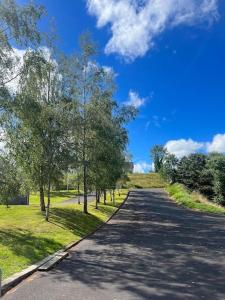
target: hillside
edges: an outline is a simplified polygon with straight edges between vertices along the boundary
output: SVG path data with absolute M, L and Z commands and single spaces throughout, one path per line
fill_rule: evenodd
M 160 188 L 165 187 L 165 184 L 161 177 L 156 173 L 149 173 L 147 174 L 129 174 L 128 176 L 129 180 L 126 184 L 128 188 Z

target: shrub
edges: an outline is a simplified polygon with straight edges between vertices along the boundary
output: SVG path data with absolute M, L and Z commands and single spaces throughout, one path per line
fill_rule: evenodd
M 182 158 L 179 163 L 177 171 L 178 175 L 178 182 L 184 184 L 187 188 L 191 190 L 195 190 L 199 191 L 208 197 L 211 198 L 213 194 L 213 176 L 211 171 L 208 167 L 208 163 L 207 165 L 208 160 L 207 156 L 203 154 L 192 154 L 190 155 Z

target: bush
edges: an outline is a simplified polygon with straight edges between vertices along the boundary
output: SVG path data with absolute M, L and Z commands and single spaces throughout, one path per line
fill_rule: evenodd
M 212 172 L 208 167 L 208 159 L 206 155 L 202 154 L 192 154 L 190 155 L 182 158 L 179 163 L 177 171 L 178 175 L 178 182 L 183 184 L 189 189 L 192 191 L 196 190 L 202 193 L 209 198 L 212 198 L 213 194 L 213 177 Z

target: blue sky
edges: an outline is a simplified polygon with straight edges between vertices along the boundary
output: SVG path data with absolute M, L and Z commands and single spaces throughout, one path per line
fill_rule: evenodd
M 54 17 L 60 41 L 60 46 L 63 51 L 70 52 L 77 47 L 78 36 L 85 30 L 90 30 L 99 47 L 99 62 L 104 65 L 112 67 L 117 74 L 116 80 L 118 87 L 115 97 L 120 103 L 132 100 L 139 108 L 140 112 L 136 120 L 129 125 L 129 150 L 133 156 L 137 171 L 146 171 L 151 163 L 149 155 L 150 148 L 155 144 L 167 144 L 169 150 L 179 157 L 197 151 L 209 152 L 214 151 L 225 152 L 225 127 L 224 123 L 225 101 L 225 2 L 217 0 L 173 0 L 169 1 L 159 0 L 88 0 L 65 0 L 38 0 L 47 7 L 49 17 Z M 46 30 L 46 23 L 42 22 L 42 29 Z

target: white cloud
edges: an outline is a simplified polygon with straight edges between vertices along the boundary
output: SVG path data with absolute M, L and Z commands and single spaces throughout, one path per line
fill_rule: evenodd
M 192 140 L 193 139 L 186 139 L 188 140 L 182 139 L 178 139 L 180 140 L 172 140 L 167 142 L 165 146 L 167 149 L 169 153 L 174 154 L 177 158 L 181 158 L 188 155 L 196 152 L 204 147 L 204 143 L 200 143 Z
M 152 165 L 142 161 L 134 164 L 134 168 L 133 172 L 136 173 L 146 173 L 150 171 L 152 167 Z
M 125 102 L 126 105 L 130 105 L 136 107 L 134 108 L 138 108 L 144 105 L 147 99 L 148 98 L 141 98 L 137 92 L 130 90 L 129 92 L 129 96 L 128 101 Z
M 207 152 L 214 152 L 225 153 L 225 134 L 216 134 L 213 138 L 212 142 L 210 142 L 206 144 Z
M 20 78 L 21 77 L 16 75 L 20 73 L 24 63 L 24 57 L 27 52 L 31 51 L 31 49 L 21 49 L 13 48 L 11 55 L 12 58 L 14 63 L 13 62 L 14 67 L 12 71 L 7 77 L 4 81 L 8 81 L 6 80 L 14 77 L 16 78 L 12 80 L 8 83 L 6 85 L 10 93 L 15 94 L 18 90 L 18 89 Z M 43 55 L 48 62 L 50 60 L 56 67 L 57 65 L 57 64 L 56 60 L 52 59 L 51 56 L 51 52 L 49 48 L 45 47 L 40 47 L 39 50 L 42 51 Z
M 145 55 L 147 51 L 153 47 L 157 36 L 167 29 L 180 25 L 193 25 L 206 22 L 210 24 L 218 18 L 218 0 L 141 0 L 87 0 L 87 6 L 89 14 L 96 16 L 97 20 L 97 27 L 100 28 L 109 25 L 111 30 L 112 35 L 105 48 L 105 54 L 116 53 L 125 58 L 126 60 L 131 61 L 138 57 L 141 57 Z

